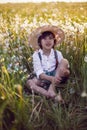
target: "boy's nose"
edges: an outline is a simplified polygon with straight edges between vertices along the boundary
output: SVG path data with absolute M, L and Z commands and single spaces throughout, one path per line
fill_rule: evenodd
M 51 40 L 49 39 L 48 37 L 46 40 L 47 42 Z

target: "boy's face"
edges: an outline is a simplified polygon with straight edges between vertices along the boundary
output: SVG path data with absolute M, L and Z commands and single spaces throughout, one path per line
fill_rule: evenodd
M 47 50 L 51 50 L 52 47 L 53 49 L 54 43 L 54 39 L 52 35 L 51 34 L 45 37 L 41 40 L 41 44 L 44 51 L 44 49 Z

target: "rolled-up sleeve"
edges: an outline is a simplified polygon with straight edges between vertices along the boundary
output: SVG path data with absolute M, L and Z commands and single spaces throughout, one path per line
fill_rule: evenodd
M 39 77 L 39 75 L 43 73 L 44 73 L 40 59 L 38 55 L 38 52 L 35 52 L 33 55 L 33 64 L 34 72 L 36 73 L 37 77 L 38 79 Z

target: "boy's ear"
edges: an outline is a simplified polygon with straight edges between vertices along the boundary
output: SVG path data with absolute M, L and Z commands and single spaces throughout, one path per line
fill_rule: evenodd
M 56 44 L 56 39 L 54 39 L 54 43 Z
M 56 39 L 54 39 L 54 43 L 53 48 L 55 47 L 56 43 Z
M 56 44 L 56 38 L 54 41 L 54 44 L 52 48 L 54 48 Z

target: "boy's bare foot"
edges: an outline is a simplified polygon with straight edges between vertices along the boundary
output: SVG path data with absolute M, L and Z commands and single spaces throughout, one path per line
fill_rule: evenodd
M 56 103 L 57 102 L 64 104 L 65 103 L 63 98 L 62 97 L 60 93 L 59 94 L 58 93 L 54 99 Z

